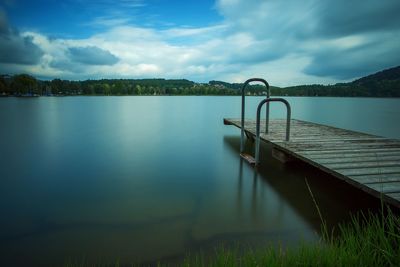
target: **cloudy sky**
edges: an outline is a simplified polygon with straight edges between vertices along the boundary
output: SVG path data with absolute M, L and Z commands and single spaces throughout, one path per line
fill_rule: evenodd
M 308 83 L 320 83 L 327 84 L 351 80 L 383 69 L 400 65 L 400 0 L 301 0 L 94 0 L 0 0 L 0 73 L 28 73 L 42 79 L 58 78 L 79 80 L 92 78 L 185 78 L 199 82 L 206 82 L 213 79 L 231 82 L 241 82 L 251 77 L 265 77 L 272 85 L 285 86 Z

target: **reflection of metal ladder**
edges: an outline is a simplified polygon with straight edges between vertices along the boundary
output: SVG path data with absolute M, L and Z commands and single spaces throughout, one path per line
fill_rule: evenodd
M 253 165 L 259 165 L 259 158 L 260 136 L 260 123 L 261 109 L 264 104 L 267 104 L 266 109 L 266 123 L 265 134 L 268 134 L 269 130 L 269 102 L 280 102 L 284 103 L 287 109 L 286 135 L 286 141 L 289 141 L 290 135 L 291 108 L 287 100 L 280 98 L 270 98 L 269 84 L 263 79 L 258 78 L 254 78 L 247 80 L 244 84 L 242 88 L 242 99 L 241 122 L 241 135 L 240 156 L 246 160 Z M 256 129 L 256 137 L 255 158 L 248 154 L 244 153 L 244 135 L 245 131 L 244 127 L 245 115 L 245 90 L 247 86 L 250 82 L 254 82 L 255 81 L 262 82 L 267 88 L 267 95 L 266 99 L 262 100 L 259 104 L 257 108 Z

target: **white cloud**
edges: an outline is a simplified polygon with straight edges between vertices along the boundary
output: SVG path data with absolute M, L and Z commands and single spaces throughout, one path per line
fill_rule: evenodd
M 212 36 L 219 35 L 223 30 L 227 28 L 227 25 L 221 24 L 220 25 L 210 26 L 211 27 L 195 28 L 173 28 L 166 30 L 162 31 L 162 34 L 168 37 L 174 38 L 175 37 L 186 37 L 191 36 L 189 37 L 198 36 L 202 36 L 204 35 L 210 37 L 212 34 Z
M 20 36 L 28 36 L 44 53 L 37 65 L 33 66 L 14 65 L 11 71 L 30 72 L 40 77 L 77 79 L 96 78 L 138 78 L 149 77 L 186 78 L 202 82 L 214 79 L 239 82 L 255 76 L 266 78 L 274 85 L 284 86 L 305 83 L 332 83 L 352 79 L 393 65 L 400 61 L 399 41 L 400 29 L 394 26 L 400 20 L 390 14 L 387 21 L 382 18 L 389 7 L 393 8 L 397 5 L 395 1 L 379 2 L 383 7 L 372 9 L 357 1 L 360 9 L 349 12 L 342 8 L 347 5 L 345 1 L 327 1 L 322 2 L 314 0 L 297 1 L 293 0 L 282 1 L 274 0 L 267 1 L 255 0 L 218 0 L 215 6 L 225 19 L 218 24 L 200 28 L 186 27 L 174 27 L 164 30 L 129 25 L 129 20 L 125 17 L 99 17 L 92 23 L 107 26 L 102 32 L 85 39 L 59 39 L 51 40 L 45 35 L 35 32 L 25 32 Z M 113 64 L 85 64 L 80 60 L 71 60 L 71 49 L 75 47 L 94 47 L 103 53 L 103 59 L 111 60 Z M 342 24 L 332 24 L 333 19 L 342 15 L 350 23 L 351 33 Z M 143 1 L 119 1 L 119 5 L 137 7 L 143 4 Z M 355 18 L 363 20 L 354 23 Z M 113 60 L 111 55 L 119 60 Z
M 114 27 L 124 25 L 130 22 L 130 18 L 113 17 L 101 16 L 103 17 L 98 17 L 93 20 L 85 25 L 83 26 L 89 26 L 110 27 Z
M 13 64 L 30 65 L 34 65 L 38 63 L 43 55 L 43 51 L 38 46 L 33 43 L 33 39 L 31 35 L 22 34 L 8 24 L 7 18 L 5 12 L 0 8 L 0 64 L 4 65 Z

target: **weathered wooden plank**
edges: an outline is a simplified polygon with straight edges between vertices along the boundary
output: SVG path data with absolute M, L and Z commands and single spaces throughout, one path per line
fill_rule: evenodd
M 348 161 L 349 158 L 359 158 L 361 159 L 366 158 L 364 159 L 371 158 L 377 159 L 392 158 L 400 158 L 400 149 L 399 151 L 367 152 L 363 152 L 353 153 L 349 152 L 345 153 L 325 153 L 322 151 L 321 153 L 317 153 L 309 154 L 308 156 L 313 159 L 316 160 L 328 160 L 326 161 L 338 159 L 341 160 Z
M 285 142 L 282 140 L 271 140 L 275 143 L 288 148 L 298 151 L 311 152 L 315 151 L 324 153 L 326 151 L 348 150 L 352 150 L 363 149 L 361 150 L 370 149 L 377 149 L 392 148 L 400 150 L 400 142 L 372 142 L 368 143 L 362 142 L 330 142 L 320 143 L 316 142 L 314 143 L 310 142 L 306 143 L 302 142 L 298 142 L 295 140 L 290 140 L 290 142 Z M 269 139 L 265 141 L 270 141 Z
M 321 159 L 317 157 L 312 157 L 313 160 L 320 164 L 328 165 L 328 164 L 349 163 L 354 163 L 371 162 L 375 162 L 380 161 L 378 162 L 391 161 L 400 162 L 400 155 L 394 156 L 391 155 L 387 156 L 361 156 L 355 155 L 351 157 L 344 157 L 324 158 Z
M 364 133 L 357 132 L 349 130 L 345 130 L 337 128 L 330 126 L 324 125 L 308 122 L 301 121 L 294 119 L 291 122 L 291 128 L 293 129 L 300 128 L 309 132 L 316 132 L 318 133 L 325 132 L 343 134 L 351 134 L 359 136 L 377 136 Z M 281 130 L 284 131 L 286 126 L 286 120 L 274 119 L 270 121 L 270 126 L 271 131 Z M 245 125 L 251 127 L 255 127 L 255 120 L 245 120 Z M 236 119 L 229 119 L 230 122 L 240 127 L 240 120 Z M 265 120 L 261 120 L 261 124 L 260 125 L 265 127 Z M 263 129 L 263 127 L 260 128 Z
M 351 169 L 346 169 L 335 171 L 345 176 L 360 175 L 371 175 L 388 174 L 399 173 L 400 171 L 400 167 L 388 167 L 382 168 L 376 167 L 378 168 L 371 168 Z
M 295 139 L 297 138 L 291 138 L 289 143 L 281 138 L 268 138 L 270 139 L 261 138 L 267 141 L 272 141 L 276 144 L 289 147 L 293 149 L 299 150 L 312 150 L 316 149 L 317 151 L 342 148 L 347 149 L 358 147 L 362 147 L 360 148 L 369 147 L 395 147 L 400 148 L 399 142 L 392 141 L 392 142 L 385 140 L 379 139 L 381 140 L 354 139 L 350 141 L 342 140 L 324 140 L 326 141 L 314 140 L 306 141 Z
M 334 170 L 351 169 L 370 168 L 374 167 L 379 168 L 391 167 L 398 166 L 400 167 L 400 161 L 370 161 L 366 162 L 349 162 L 341 163 L 323 164 L 324 166 Z
M 390 182 L 386 183 L 382 183 L 366 184 L 366 186 L 377 191 L 381 193 L 400 193 L 400 182 Z
M 390 148 L 363 148 L 365 149 L 360 148 L 356 149 L 357 148 L 350 149 L 346 149 L 326 150 L 322 152 L 323 151 L 298 151 L 294 149 L 290 150 L 300 155 L 307 157 L 314 157 L 314 155 L 318 155 L 322 153 L 327 154 L 325 155 L 332 154 L 341 154 L 354 153 L 352 154 L 359 153 L 367 153 L 388 152 L 399 152 L 400 150 L 400 149 L 396 148 L 392 148 L 388 147 Z
M 395 148 L 400 149 L 400 143 L 392 143 L 386 142 L 372 143 L 338 144 L 320 144 L 306 143 L 308 144 L 298 143 L 283 142 L 279 144 L 286 148 L 289 148 L 295 151 L 302 151 L 307 152 L 312 151 L 335 150 L 344 150 L 349 151 L 347 150 L 362 149 L 374 149 L 391 148 Z
M 331 143 L 334 144 L 347 144 L 352 143 L 369 142 L 374 143 L 372 142 L 382 141 L 386 139 L 380 138 L 372 138 L 368 137 L 368 138 L 346 137 L 336 137 L 338 136 L 333 137 L 321 135 L 318 139 L 316 136 L 306 137 L 292 137 L 289 139 L 293 142 L 300 144 L 320 144 L 322 145 Z M 277 141 L 277 143 L 283 142 L 281 141 Z
M 308 155 L 311 157 L 316 154 L 343 154 L 354 153 L 352 154 L 359 153 L 365 153 L 388 152 L 400 152 L 400 148 L 396 147 L 379 146 L 373 147 L 351 146 L 353 147 L 335 147 L 337 148 L 331 147 L 309 148 L 308 149 L 302 148 L 301 149 L 295 148 L 288 146 L 280 146 L 282 147 L 299 154 L 304 155 Z
M 293 149 L 293 151 L 305 156 L 307 155 L 324 154 L 331 154 L 358 153 L 362 153 L 367 152 L 365 153 L 391 152 L 400 152 L 400 148 L 359 148 L 357 149 L 337 149 L 335 150 L 333 149 L 321 151 L 316 150 L 314 151 L 297 151 Z
M 395 192 L 397 193 L 387 193 L 386 195 L 398 201 L 400 201 L 400 192 Z
M 255 165 L 256 161 L 255 161 L 254 157 L 253 157 L 250 155 L 245 153 L 241 153 L 240 156 L 247 161 L 252 165 Z
M 307 135 L 307 137 L 297 136 L 299 137 L 293 136 L 289 136 L 294 140 L 291 140 L 296 142 L 292 144 L 316 144 L 321 143 L 322 145 L 328 143 L 349 144 L 354 143 L 358 144 L 359 143 L 372 143 L 370 144 L 382 142 L 387 143 L 398 143 L 398 141 L 390 139 L 378 138 L 369 138 L 371 137 L 366 138 L 355 136 L 329 136 L 325 135 L 321 134 L 323 135 Z M 262 137 L 268 137 L 268 135 L 262 135 Z
M 389 174 L 382 174 L 362 175 L 352 175 L 348 177 L 358 182 L 365 184 L 375 183 L 394 182 L 400 182 L 400 173 L 393 173 Z

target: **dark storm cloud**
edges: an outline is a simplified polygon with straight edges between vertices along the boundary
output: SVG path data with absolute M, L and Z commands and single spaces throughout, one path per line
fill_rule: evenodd
M 314 13 L 318 22 L 315 34 L 319 35 L 321 34 L 329 36 L 338 36 L 377 31 L 387 31 L 399 29 L 400 25 L 400 0 L 386 0 L 382 1 L 370 0 L 355 0 L 351 1 L 345 0 L 337 0 L 335 1 L 322 1 L 318 3 Z
M 376 0 L 352 1 L 336 0 L 338 1 L 321 2 L 314 14 L 318 17 L 316 25 L 318 25 L 313 33 L 311 38 L 319 38 L 325 40 L 333 40 L 336 38 L 344 38 L 350 36 L 360 36 L 363 40 L 360 44 L 347 48 L 343 48 L 332 46 L 318 48 L 308 52 L 313 61 L 303 70 L 308 74 L 324 77 L 333 77 L 339 79 L 351 79 L 366 75 L 390 67 L 396 66 L 400 64 L 400 18 L 399 14 L 400 8 L 400 1 L 396 0 L 374 1 Z
M 119 61 L 117 57 L 108 51 L 94 46 L 89 46 L 85 47 L 70 47 L 68 50 L 68 54 L 71 61 L 80 63 L 88 65 L 113 65 Z
M 7 18 L 3 10 L 0 7 L 0 34 L 3 34 L 8 32 L 8 27 Z
M 304 73 L 324 77 L 333 77 L 337 79 L 352 79 L 382 69 L 400 64 L 400 19 L 400 0 L 385 0 L 381 1 L 371 0 L 329 0 L 325 1 L 313 0 L 298 1 L 294 0 L 271 0 L 267 1 L 257 0 L 218 0 L 217 5 L 221 14 L 225 16 L 231 26 L 231 30 L 245 32 L 252 35 L 257 43 L 265 43 L 269 44 L 259 49 L 252 49 L 237 52 L 237 60 L 250 61 L 255 63 L 268 62 L 291 55 L 307 58 L 310 60 L 310 65 L 304 67 Z
M 281 47 L 267 45 L 263 47 L 253 47 L 246 51 L 239 51 L 236 53 L 232 53 L 231 57 L 225 62 L 236 64 L 244 64 L 249 65 L 256 64 L 273 61 L 279 59 L 287 53 L 280 48 Z
M 359 44 L 350 48 L 343 48 L 331 46 L 318 48 L 309 52 L 312 62 L 304 69 L 305 73 L 322 77 L 333 77 L 339 79 L 352 79 L 369 74 L 390 67 L 400 65 L 400 17 L 398 14 L 400 10 L 400 1 L 396 0 L 374 1 L 375 0 L 353 1 L 348 1 L 341 0 L 337 1 L 322 2 L 318 7 L 315 14 L 319 16 L 317 20 L 317 26 L 311 38 L 319 38 L 323 40 L 333 40 L 350 36 L 359 36 L 364 40 Z
M 396 66 L 400 64 L 400 56 L 399 49 L 397 44 L 400 43 L 400 38 L 391 37 L 387 37 L 387 40 L 383 39 L 373 41 L 348 49 L 332 48 L 328 49 L 324 49 L 314 52 L 312 62 L 303 70 L 308 74 L 318 76 L 328 76 L 340 79 L 349 79 L 367 75 L 386 68 Z
M 15 64 L 32 65 L 37 64 L 40 60 L 44 53 L 37 45 L 33 43 L 33 38 L 29 36 L 21 36 L 17 30 L 11 28 L 8 24 L 7 19 L 5 13 L 0 10 L 0 63 L 8 63 Z
M 70 73 L 78 74 L 80 73 L 84 73 L 87 71 L 87 67 L 84 66 L 86 65 L 78 64 L 74 63 L 67 59 L 53 59 L 49 64 L 50 67 L 53 68 Z

